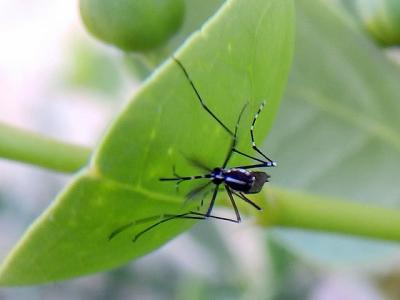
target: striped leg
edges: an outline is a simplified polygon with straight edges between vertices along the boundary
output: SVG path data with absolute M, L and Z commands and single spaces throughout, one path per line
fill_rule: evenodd
M 229 161 L 233 153 L 234 151 L 235 153 L 235 149 L 237 142 L 237 133 L 241 118 L 248 104 L 249 103 L 246 103 L 239 114 L 235 127 L 234 136 L 233 134 L 231 145 L 227 155 L 224 162 L 222 166 L 222 168 L 225 168 Z
M 175 166 L 173 166 L 173 175 L 176 177 L 168 178 L 159 178 L 160 181 L 176 181 L 176 190 L 178 190 L 179 186 L 179 185 L 181 182 L 190 180 L 199 179 L 211 178 L 211 176 L 210 174 L 191 176 L 181 176 L 177 174 L 175 170 Z
M 182 177 L 164 178 L 159 178 L 160 181 L 178 181 L 179 184 L 180 182 L 184 181 L 198 179 L 211 178 L 211 175 L 209 174 L 205 174 L 207 175 L 200 175 L 192 176 Z
M 252 126 L 251 124 L 250 130 L 252 146 L 253 149 L 261 155 L 268 161 L 270 162 L 272 166 L 276 166 L 276 162 L 275 162 L 266 156 L 256 145 L 254 137 L 254 130 L 255 124 L 260 113 L 263 109 L 265 105 L 265 101 L 263 101 L 260 106 L 258 110 L 253 119 Z
M 255 115 L 250 129 L 252 145 L 253 149 L 255 150 L 263 156 L 267 161 L 260 159 L 245 153 L 235 148 L 232 148 L 232 152 L 234 152 L 241 155 L 249 158 L 261 163 L 253 166 L 260 167 L 274 167 L 278 164 L 270 159 L 258 149 L 255 143 L 254 136 L 254 129 L 256 121 L 258 117 L 258 116 L 264 107 L 265 106 L 265 102 L 266 101 L 262 102 L 259 108 L 259 109 Z M 235 131 L 235 136 L 237 132 L 237 128 L 239 123 L 237 123 Z M 252 166 L 247 166 L 248 168 L 252 168 Z
M 258 158 L 251 156 L 236 149 L 233 149 L 233 151 L 239 154 L 252 159 L 258 162 L 262 163 L 262 167 L 274 167 L 276 166 L 276 162 L 272 161 L 264 161 Z

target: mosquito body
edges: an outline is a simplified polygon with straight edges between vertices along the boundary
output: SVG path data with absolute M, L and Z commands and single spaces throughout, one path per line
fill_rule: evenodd
M 187 200 L 206 191 L 212 185 L 214 185 L 210 202 L 209 202 L 207 211 L 204 213 L 197 211 L 190 211 L 180 214 L 163 214 L 131 222 L 114 230 L 109 237 L 109 241 L 118 234 L 132 226 L 154 220 L 157 222 L 141 231 L 134 236 L 133 241 L 136 241 L 140 236 L 159 225 L 168 221 L 176 219 L 191 219 L 204 220 L 210 218 L 238 223 L 242 220 L 235 201 L 234 196 L 253 206 L 257 211 L 262 209 L 255 203 L 246 197 L 247 194 L 252 194 L 259 193 L 264 185 L 270 177 L 268 174 L 262 171 L 253 171 L 252 169 L 271 167 L 275 167 L 276 163 L 267 157 L 256 145 L 254 138 L 254 129 L 256 121 L 266 102 L 262 102 L 257 112 L 254 116 L 250 131 L 252 149 L 262 156 L 262 158 L 258 158 L 240 151 L 236 148 L 237 144 L 237 133 L 241 117 L 248 104 L 244 106 L 239 114 L 234 131 L 232 131 L 210 110 L 201 97 L 198 91 L 183 65 L 178 59 L 173 58 L 182 71 L 192 87 L 197 98 L 204 109 L 214 120 L 218 122 L 231 137 L 231 143 L 224 161 L 221 166 L 213 169 L 209 169 L 198 162 L 193 160 L 191 162 L 205 171 L 206 174 L 191 176 L 179 176 L 173 167 L 173 173 L 174 177 L 166 178 L 160 178 L 159 181 L 172 181 L 176 182 L 176 188 L 183 182 L 194 180 L 207 180 L 207 182 L 189 192 L 186 196 Z M 217 195 L 221 188 L 225 188 L 236 216 L 236 218 L 228 218 L 217 216 L 212 214 Z M 247 165 L 232 167 L 226 167 L 234 153 L 251 159 L 256 163 Z M 209 191 L 204 194 L 208 195 Z M 201 203 L 203 206 L 203 199 Z
M 213 181 L 214 184 L 219 184 L 223 183 L 233 190 L 247 194 L 252 194 L 260 192 L 265 182 L 267 182 L 270 176 L 264 172 L 248 171 L 244 169 L 240 169 L 234 168 L 225 170 L 217 168 L 213 171 L 218 172 L 217 177 Z
M 268 182 L 268 178 L 270 177 L 267 173 L 258 171 L 249 171 L 243 168 L 227 168 L 225 169 L 217 167 L 212 170 L 209 174 L 186 177 L 160 178 L 161 181 L 178 181 L 178 184 L 183 181 L 189 180 L 200 179 L 210 179 L 213 184 L 218 185 L 224 184 L 231 189 L 236 192 L 246 194 L 252 194 L 260 192 L 265 182 Z

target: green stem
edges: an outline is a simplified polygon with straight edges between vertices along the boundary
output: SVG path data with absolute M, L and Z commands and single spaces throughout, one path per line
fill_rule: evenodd
M 264 225 L 288 227 L 309 229 L 319 231 L 325 231 L 396 241 L 400 241 L 400 210 L 380 207 L 367 204 L 346 201 L 295 192 L 289 192 L 274 188 L 270 188 L 267 193 L 268 199 L 268 204 L 267 208 L 258 221 Z
M 16 128 L 0 123 L 0 157 L 27 163 L 57 171 L 70 173 L 76 171 L 88 162 L 91 150 L 84 147 L 74 145 L 55 140 L 35 133 Z
M 267 205 L 263 214 L 259 214 L 259 223 L 264 226 L 277 226 L 308 229 L 319 231 L 326 231 L 389 240 L 400 241 L 400 210 L 374 206 L 366 204 L 323 197 L 296 192 L 290 192 L 270 186 L 267 189 Z M 90 152 L 87 148 L 65 143 L 6 125 L 0 123 L 0 157 L 24 162 L 62 172 L 75 172 L 88 163 Z

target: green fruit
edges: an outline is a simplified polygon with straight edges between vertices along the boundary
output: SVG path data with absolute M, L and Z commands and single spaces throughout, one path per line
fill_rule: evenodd
M 82 19 L 87 28 L 94 36 L 103 41 L 114 45 L 126 51 L 145 51 L 160 47 L 164 43 L 178 30 L 183 21 L 184 9 L 184 5 L 183 0 L 80 0 L 80 11 Z
M 376 39 L 383 44 L 390 46 L 400 44 L 400 0 L 357 0 L 357 7 L 366 28 L 374 37 Z

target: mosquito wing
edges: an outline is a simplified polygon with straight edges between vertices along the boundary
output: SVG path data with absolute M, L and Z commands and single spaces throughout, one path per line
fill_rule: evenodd
M 193 199 L 208 187 L 212 182 L 212 181 L 207 182 L 207 183 L 197 187 L 193 189 L 185 195 L 185 201 L 189 201 Z

